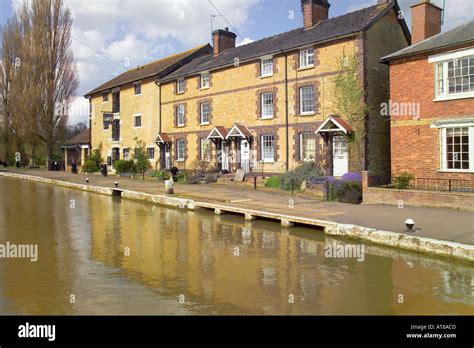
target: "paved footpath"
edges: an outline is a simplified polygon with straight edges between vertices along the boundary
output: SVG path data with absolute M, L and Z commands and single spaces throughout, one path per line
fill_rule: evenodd
M 221 204 L 255 210 L 263 210 L 268 212 L 329 221 L 345 224 L 351 224 L 383 230 L 401 233 L 405 233 L 406 228 L 403 222 L 408 218 L 414 219 L 419 230 L 414 234 L 417 236 L 474 245 L 474 212 L 438 208 L 406 207 L 401 209 L 396 206 L 384 205 L 354 205 L 323 201 L 300 194 L 293 196 L 288 193 L 280 191 L 270 191 L 266 189 L 255 190 L 251 187 L 235 183 L 236 184 L 186 185 L 176 184 L 175 189 L 176 197 Z M 103 177 L 98 175 L 90 175 L 90 185 L 106 187 L 113 187 L 115 181 L 119 181 L 119 188 L 152 194 L 163 195 L 165 190 L 163 182 L 156 180 L 131 179 L 114 176 Z M 85 184 L 86 175 L 75 175 L 64 172 L 49 172 L 42 170 L 22 170 L 10 171 L 12 172 L 37 176 L 76 183 Z M 290 200 L 294 200 L 294 208 L 290 207 Z

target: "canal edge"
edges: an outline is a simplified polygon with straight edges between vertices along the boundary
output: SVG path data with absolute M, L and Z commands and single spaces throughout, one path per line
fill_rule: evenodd
M 213 210 L 217 216 L 226 212 L 240 214 L 244 216 L 246 220 L 253 220 L 259 217 L 279 221 L 282 226 L 289 227 L 299 224 L 322 228 L 325 234 L 374 243 L 380 245 L 464 261 L 474 263 L 474 245 L 415 236 L 350 224 L 344 224 L 323 220 L 306 218 L 278 213 L 228 206 L 216 203 L 202 202 L 189 199 L 172 197 L 164 195 L 155 195 L 136 191 L 72 183 L 66 181 L 23 174 L 0 172 L 0 176 L 15 178 L 31 181 L 54 185 L 61 187 L 73 189 L 110 196 L 119 195 L 125 199 L 147 202 L 164 206 L 188 210 L 202 209 Z

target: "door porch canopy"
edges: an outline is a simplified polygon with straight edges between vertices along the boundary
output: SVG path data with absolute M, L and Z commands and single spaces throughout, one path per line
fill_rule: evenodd
M 217 126 L 213 128 L 207 138 L 209 140 L 210 140 L 216 144 L 216 143 L 220 141 L 224 141 L 224 143 L 227 139 L 228 132 L 226 128 L 221 126 Z
M 248 128 L 245 125 L 241 124 L 234 124 L 234 125 L 230 130 L 227 135 L 226 139 L 245 139 L 249 140 L 252 136 L 252 134 Z
M 168 134 L 164 133 L 159 133 L 156 137 L 154 141 L 154 143 L 158 144 L 158 145 L 162 144 L 171 143 L 172 142 Z
M 342 135 L 340 134 L 348 135 L 354 131 L 351 125 L 340 117 L 334 115 L 330 115 L 320 126 L 314 133 L 324 135 L 330 134 L 335 135 Z

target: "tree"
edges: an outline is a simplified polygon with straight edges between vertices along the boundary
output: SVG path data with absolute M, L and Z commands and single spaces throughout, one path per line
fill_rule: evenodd
M 78 86 L 77 71 L 71 47 L 71 35 L 72 19 L 70 11 L 63 6 L 63 0 L 33 0 L 31 5 L 32 43 L 31 50 L 35 68 L 34 85 L 41 86 L 40 101 L 37 117 L 38 137 L 45 143 L 46 155 L 48 162 L 52 159 L 53 154 L 57 150 L 59 141 L 68 119 L 68 111 Z
M 151 169 L 152 165 L 148 159 L 147 152 L 143 141 L 139 141 L 136 138 L 136 146 L 134 152 L 133 159 L 135 163 L 135 172 L 138 173 L 142 173 L 143 179 L 145 178 L 145 172 L 150 169 Z

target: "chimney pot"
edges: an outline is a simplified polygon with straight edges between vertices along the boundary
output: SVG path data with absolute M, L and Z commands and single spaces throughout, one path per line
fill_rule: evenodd
M 443 9 L 433 4 L 432 4 L 430 0 L 420 0 L 420 2 L 412 6 L 411 5 L 412 17 L 412 44 L 422 41 L 440 33 L 441 31 L 441 27 L 442 15 Z
M 329 13 L 330 3 L 326 0 L 301 0 L 301 4 L 303 13 L 304 21 L 304 29 L 308 29 L 311 28 L 321 21 L 329 19 Z

